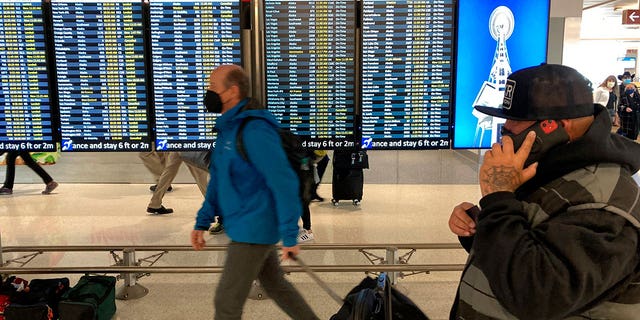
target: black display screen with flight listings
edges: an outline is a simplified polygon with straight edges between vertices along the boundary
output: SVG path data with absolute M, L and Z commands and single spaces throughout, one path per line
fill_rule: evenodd
M 141 0 L 123 1 L 85 1 L 52 0 L 51 5 L 60 117 L 61 151 L 141 151 L 150 149 L 149 124 L 147 117 L 147 101 L 145 75 L 142 12 L 142 4 Z
M 54 136 L 54 126 L 52 120 L 52 109 L 49 88 L 45 45 L 45 30 L 43 20 L 43 13 L 41 1 L 28 1 L 0 0 L 0 58 L 0 152 L 21 150 L 32 151 L 55 151 Z
M 282 125 L 301 137 L 304 147 L 312 149 L 335 149 L 356 147 L 354 100 L 355 96 L 355 59 L 356 3 L 352 1 L 277 1 L 265 0 L 266 94 L 266 106 L 275 115 Z

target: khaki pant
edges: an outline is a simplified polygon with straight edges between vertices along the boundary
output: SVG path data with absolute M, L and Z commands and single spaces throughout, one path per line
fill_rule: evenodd
M 148 207 L 156 209 L 162 207 L 162 199 L 168 188 L 177 174 L 182 163 L 179 152 L 159 152 L 153 151 L 151 152 L 143 152 L 138 155 L 145 166 L 154 176 L 156 183 L 156 189 L 152 197 Z M 203 196 L 206 194 L 208 174 L 207 171 L 191 166 L 187 164 L 188 169 L 195 180 Z

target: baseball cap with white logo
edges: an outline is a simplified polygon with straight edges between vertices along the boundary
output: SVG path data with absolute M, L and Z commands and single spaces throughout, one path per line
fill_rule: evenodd
M 507 80 L 503 102 L 499 108 L 487 106 L 473 106 L 479 111 L 485 114 L 501 118 L 524 121 L 533 120 L 562 119 L 571 119 L 594 115 L 596 108 L 593 102 L 592 90 L 588 79 L 574 69 L 566 66 L 553 64 L 542 64 L 542 65 L 519 70 L 511 74 Z

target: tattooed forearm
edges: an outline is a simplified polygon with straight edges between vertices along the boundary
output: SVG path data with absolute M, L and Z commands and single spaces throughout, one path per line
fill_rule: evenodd
M 520 184 L 520 176 L 515 167 L 502 165 L 500 166 L 494 166 L 481 170 L 480 182 L 482 194 L 485 195 L 495 192 L 502 191 L 515 191 Z

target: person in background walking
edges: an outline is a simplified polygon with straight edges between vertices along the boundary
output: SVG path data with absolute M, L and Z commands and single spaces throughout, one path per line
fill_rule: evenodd
M 25 164 L 30 168 L 42 179 L 45 184 L 45 188 L 42 192 L 42 194 L 49 194 L 58 187 L 58 183 L 54 181 L 52 177 L 36 162 L 31 157 L 30 153 L 26 151 L 9 151 L 6 156 L 6 166 L 7 166 L 4 184 L 0 189 L 0 195 L 10 195 L 13 193 L 13 189 L 15 176 L 15 163 L 18 156 L 22 158 Z

